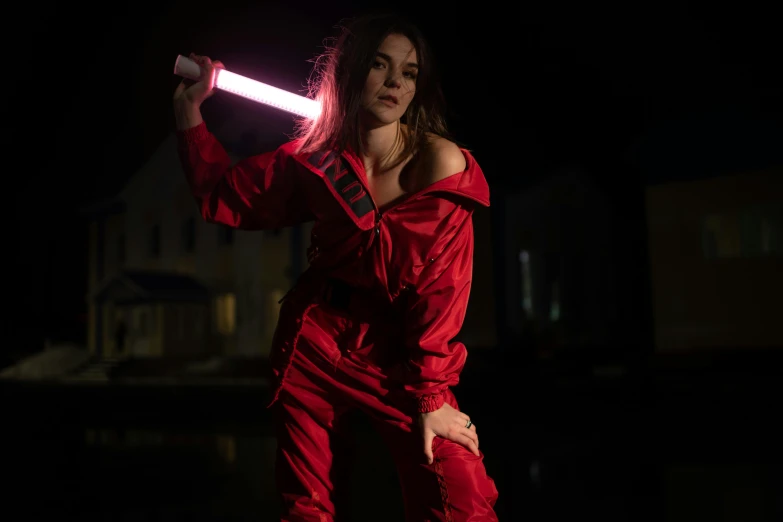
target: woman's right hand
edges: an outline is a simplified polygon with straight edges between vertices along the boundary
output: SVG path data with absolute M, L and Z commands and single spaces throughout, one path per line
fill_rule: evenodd
M 197 82 L 189 79 L 183 79 L 175 90 L 173 98 L 175 105 L 184 105 L 198 108 L 205 100 L 214 94 L 215 90 L 216 68 L 225 68 L 220 61 L 212 61 L 209 57 L 197 55 L 190 53 L 189 58 L 198 64 L 201 68 L 201 76 Z

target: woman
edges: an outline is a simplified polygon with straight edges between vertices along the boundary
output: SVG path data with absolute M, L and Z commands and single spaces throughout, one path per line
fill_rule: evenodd
M 229 157 L 201 119 L 199 105 L 214 92 L 215 68 L 223 65 L 202 56 L 191 55 L 204 69 L 200 82 L 182 82 L 175 91 L 174 102 L 182 165 L 205 220 L 243 229 L 273 229 L 314 220 L 309 267 L 283 302 L 271 352 L 276 387 L 272 402 L 278 422 L 277 484 L 283 500 L 283 520 L 333 520 L 339 515 L 335 506 L 337 448 L 346 413 L 357 408 L 367 413 L 388 444 L 400 474 L 407 520 L 496 521 L 493 508 L 498 494 L 493 481 L 487 476 L 476 430 L 468 415 L 460 411 L 450 388 L 457 383 L 466 358 L 465 345 L 452 341 L 463 323 L 471 281 L 473 246 L 472 209 L 489 203 L 489 189 L 482 172 L 470 153 L 447 139 L 430 53 L 418 29 L 393 16 L 366 16 L 345 27 L 335 46 L 317 60 L 312 91 L 323 107 L 318 119 L 298 121 L 296 138 L 274 152 L 252 157 L 231 167 Z

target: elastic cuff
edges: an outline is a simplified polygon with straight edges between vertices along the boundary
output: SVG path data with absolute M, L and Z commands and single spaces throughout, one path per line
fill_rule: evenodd
M 437 393 L 439 394 L 425 395 L 418 398 L 418 413 L 428 413 L 437 410 L 442 407 L 445 401 L 442 393 Z
M 209 132 L 204 121 L 195 126 L 184 130 L 177 130 L 177 135 L 178 139 L 188 145 L 190 145 L 203 139 L 209 135 Z

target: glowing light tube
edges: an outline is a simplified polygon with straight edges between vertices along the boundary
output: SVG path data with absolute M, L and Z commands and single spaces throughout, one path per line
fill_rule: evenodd
M 313 119 L 317 117 L 321 111 L 320 103 L 316 101 L 272 86 L 234 73 L 224 69 L 217 69 L 215 85 L 218 89 L 300 116 Z M 186 78 L 196 81 L 200 78 L 201 68 L 197 63 L 186 57 L 179 54 L 174 67 L 174 74 Z

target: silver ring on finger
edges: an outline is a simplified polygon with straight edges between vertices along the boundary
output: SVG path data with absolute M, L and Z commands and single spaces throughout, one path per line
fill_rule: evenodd
M 465 428 L 468 429 L 473 425 L 472 421 L 470 420 L 468 420 L 466 425 Z

